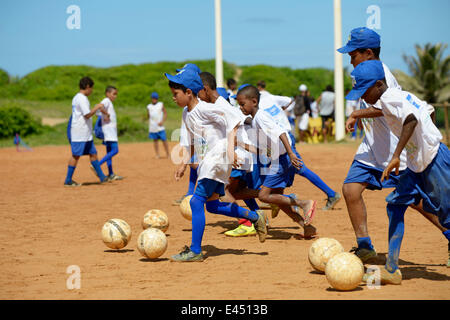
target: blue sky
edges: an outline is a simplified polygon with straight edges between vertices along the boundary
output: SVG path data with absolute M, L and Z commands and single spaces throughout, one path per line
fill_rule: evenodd
M 131 63 L 135 64 L 162 61 L 183 61 L 189 59 L 213 59 L 215 55 L 214 24 L 214 0 L 172 0 L 168 1 L 150 0 L 38 0 L 0 0 L 0 67 L 12 75 L 22 76 L 41 67 L 49 65 L 70 65 L 81 64 L 104 67 Z M 223 56 L 226 61 L 240 65 L 266 64 L 296 68 L 319 67 L 334 68 L 333 0 L 222 0 Z M 381 15 L 381 29 L 375 29 L 381 36 L 381 59 L 392 69 L 408 71 L 401 54 L 414 54 L 414 44 L 436 43 L 441 42 L 450 44 L 450 0 L 342 0 L 342 36 L 344 45 L 352 28 L 366 25 L 369 15 L 366 11 L 370 5 L 378 5 Z M 66 27 L 66 21 L 70 15 L 65 10 L 71 5 L 80 6 L 81 30 L 71 30 Z M 349 66 L 349 58 L 347 54 L 343 58 L 344 66 Z

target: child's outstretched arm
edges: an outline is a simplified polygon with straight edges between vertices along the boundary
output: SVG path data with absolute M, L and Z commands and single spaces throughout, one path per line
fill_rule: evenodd
M 100 110 L 109 120 L 109 115 L 105 108 L 104 109 L 104 105 L 100 103 L 101 104 L 97 104 L 88 114 L 84 115 L 85 119 L 89 119 L 90 118 L 94 115 L 95 115 L 98 110 Z
M 280 140 L 281 140 L 290 158 L 292 165 L 298 169 L 303 166 L 303 163 L 301 159 L 299 159 L 293 151 L 290 144 L 288 139 L 286 133 L 282 133 L 280 136 Z
M 345 125 L 347 132 L 353 132 L 354 130 L 354 126 L 358 119 L 361 118 L 374 118 L 383 116 L 383 114 L 381 110 L 373 107 L 372 105 L 371 107 L 363 109 L 356 110 L 352 112 L 352 113 L 348 118 Z
M 389 163 L 383 172 L 381 179 L 381 181 L 387 180 L 391 171 L 395 169 L 395 174 L 398 175 L 399 173 L 400 159 L 400 155 L 413 133 L 416 126 L 418 122 L 416 118 L 413 114 L 409 114 L 406 118 L 404 122 L 399 140 L 397 146 Z

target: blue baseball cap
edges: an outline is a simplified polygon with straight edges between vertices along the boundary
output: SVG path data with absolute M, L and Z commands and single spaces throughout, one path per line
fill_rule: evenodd
M 201 90 L 203 89 L 203 84 L 201 79 L 198 73 L 191 69 L 182 69 L 175 75 L 171 75 L 167 73 L 163 74 L 167 77 L 167 79 L 171 81 L 182 85 L 191 90 L 196 94 Z
M 355 68 L 351 73 L 352 78 L 353 82 L 353 89 L 349 92 L 345 98 L 348 100 L 358 100 L 366 92 L 368 88 L 372 87 L 377 81 L 385 78 L 385 75 L 383 67 L 382 62 L 378 60 L 368 60 L 358 64 Z
M 151 98 L 156 99 L 160 98 L 159 97 L 158 93 L 154 92 L 151 93 Z
M 226 101 L 229 97 L 229 94 L 226 89 L 226 88 L 221 87 L 217 87 L 216 89 L 220 96 L 222 96 Z
M 238 87 L 237 93 L 239 93 L 240 90 L 250 85 L 251 84 L 242 84 L 242 85 Z M 232 96 L 230 97 L 234 99 L 238 98 L 237 97 L 237 94 Z
M 348 53 L 357 49 L 380 48 L 380 35 L 371 29 L 364 27 L 360 27 L 352 30 L 347 43 L 344 47 L 337 49 L 338 52 L 343 53 Z
M 182 68 L 178 69 L 175 70 L 178 72 L 179 72 L 184 69 L 190 69 L 198 73 L 202 73 L 201 72 L 200 68 L 196 65 L 192 63 L 189 63 L 185 64 Z

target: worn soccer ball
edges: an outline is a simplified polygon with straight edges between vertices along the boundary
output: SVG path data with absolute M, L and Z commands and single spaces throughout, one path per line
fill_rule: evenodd
M 125 247 L 129 242 L 131 238 L 132 233 L 131 228 L 128 223 L 121 219 L 114 218 L 109 220 L 103 225 L 101 233 L 102 233 L 102 239 L 106 246 L 113 249 L 120 249 Z
M 164 233 L 169 227 L 169 219 L 167 215 L 162 211 L 157 209 L 153 209 L 151 210 L 150 210 L 144 215 L 142 223 L 143 228 L 146 229 L 150 227 L 156 228 L 162 230 Z
M 192 213 L 190 205 L 190 201 L 192 197 L 192 195 L 189 195 L 183 199 L 180 205 L 180 211 L 183 217 L 186 219 L 191 221 L 192 219 Z
M 316 271 L 324 272 L 326 265 L 330 258 L 339 253 L 344 252 L 344 247 L 336 240 L 331 238 L 327 238 L 323 237 L 325 238 L 320 238 L 314 241 L 311 246 L 309 250 L 308 258 L 311 265 Z
M 159 257 L 166 251 L 168 244 L 166 236 L 162 230 L 151 227 L 141 232 L 138 238 L 138 250 L 143 256 L 151 259 L 155 259 Z
M 362 262 L 359 257 L 352 253 L 348 252 L 342 252 L 332 257 L 327 263 L 325 270 L 325 274 L 328 281 L 330 285 L 334 288 L 338 290 L 344 291 L 351 290 L 355 289 L 361 282 L 363 278 L 364 274 L 364 266 Z

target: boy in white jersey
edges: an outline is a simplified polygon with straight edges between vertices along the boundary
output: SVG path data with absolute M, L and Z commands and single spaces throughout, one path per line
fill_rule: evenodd
M 201 245 L 205 224 L 205 205 L 208 212 L 234 217 L 250 219 L 254 223 L 260 242 L 264 242 L 267 232 L 264 212 L 258 210 L 257 212 L 244 209 L 235 204 L 219 201 L 219 196 L 224 194 L 224 187 L 228 180 L 232 165 L 237 166 L 237 159 L 234 151 L 236 131 L 240 125 L 241 119 L 232 112 L 232 108 L 222 108 L 214 104 L 199 101 L 197 97 L 198 92 L 204 87 L 197 72 L 185 68 L 174 76 L 165 74 L 169 81 L 169 86 L 173 94 L 174 101 L 181 107 L 188 106 L 183 111 L 183 118 L 188 134 L 188 140 L 190 144 L 190 155 L 186 157 L 176 172 L 175 179 L 179 180 L 183 175 L 191 156 L 195 150 L 199 160 L 197 186 L 190 202 L 192 213 L 192 239 L 190 247 L 186 246 L 180 253 L 170 257 L 171 261 L 181 262 L 204 261 Z
M 158 93 L 154 92 L 151 95 L 151 99 L 152 103 L 147 105 L 147 118 L 149 121 L 149 138 L 154 141 L 154 146 L 156 158 L 160 158 L 158 140 L 162 140 L 167 159 L 169 156 L 169 151 L 168 144 L 166 136 L 165 128 L 163 125 L 167 117 L 167 113 L 162 102 L 158 101 L 159 97 Z
M 392 174 L 389 180 L 381 181 L 381 175 L 393 153 L 398 142 L 398 138 L 390 131 L 384 116 L 375 118 L 361 119 L 365 134 L 362 142 L 357 151 L 342 188 L 349 215 L 357 239 L 357 247 L 351 248 L 364 263 L 377 256 L 368 233 L 367 224 L 367 213 L 362 194 L 365 189 L 374 190 L 380 190 L 384 188 L 395 188 L 399 177 Z M 341 53 L 348 53 L 351 58 L 351 64 L 355 67 L 363 61 L 372 60 L 379 60 L 380 46 L 380 36 L 373 30 L 364 27 L 352 29 L 349 42 L 337 51 Z M 346 125 L 347 130 L 352 131 L 356 122 L 355 115 L 366 112 L 369 107 L 361 98 L 358 102 L 361 110 L 354 111 L 347 120 Z M 388 88 L 402 89 L 386 65 L 382 63 Z M 447 231 L 439 223 L 437 217 L 424 211 L 419 207 L 413 207 L 417 210 L 443 232 Z M 402 152 L 400 170 L 404 170 L 406 166 L 406 153 Z M 379 101 L 374 107 L 380 109 Z
M 270 110 L 269 114 L 276 120 L 276 122 L 286 130 L 290 138 L 292 148 L 297 157 L 301 159 L 301 157 L 296 148 L 294 135 L 292 133 L 290 124 L 287 115 L 283 110 L 288 107 L 294 100 L 289 97 L 273 95 L 266 90 L 264 81 L 259 81 L 257 85 L 260 95 L 259 103 L 261 108 Z M 297 174 L 307 179 L 318 188 L 327 195 L 327 201 L 322 210 L 332 210 L 336 204 L 340 201 L 341 195 L 332 189 L 314 172 L 304 164 L 296 170 L 296 175 Z M 305 217 L 307 223 L 311 222 L 313 215 Z M 273 213 L 277 212 L 275 209 Z M 275 215 L 272 217 L 276 217 L 276 213 Z
M 215 77 L 210 72 L 201 72 L 199 75 L 202 81 L 204 88 L 198 92 L 198 96 L 201 100 L 209 103 L 213 103 L 226 110 L 233 113 L 242 120 L 236 134 L 238 142 L 238 146 L 235 151 L 238 158 L 239 168 L 232 168 L 229 179 L 229 183 L 226 185 L 225 192 L 228 199 L 234 199 L 233 195 L 244 183 L 246 185 L 251 182 L 253 163 L 252 159 L 253 155 L 241 147 L 239 147 L 239 142 L 250 144 L 245 128 L 245 122 L 247 117 L 242 113 L 240 109 L 234 107 L 220 95 L 217 86 Z M 238 228 L 225 232 L 225 235 L 235 237 L 239 237 L 252 235 L 256 235 L 256 231 L 251 221 L 246 219 L 241 219 Z M 244 201 L 250 210 L 253 211 L 259 210 L 260 208 L 254 199 L 245 199 Z
M 114 86 L 108 86 L 105 91 L 106 97 L 99 103 L 106 111 L 109 115 L 108 117 L 104 116 L 100 117 L 101 124 L 101 128 L 103 135 L 103 144 L 105 144 L 107 153 L 99 162 L 100 167 L 106 161 L 108 168 L 108 176 L 110 180 L 122 180 L 123 177 L 116 175 L 113 170 L 112 163 L 112 157 L 116 156 L 119 151 L 118 146 L 117 119 L 113 103 L 117 97 L 118 91 Z M 100 115 L 98 110 L 96 115 Z
M 361 97 L 368 103 L 373 105 L 379 100 L 382 110 L 371 107 L 361 117 L 375 117 L 384 116 L 391 131 L 398 139 L 393 155 L 382 174 L 381 181 L 390 177 L 390 172 L 394 170 L 398 175 L 401 162 L 400 157 L 403 149 L 406 149 L 406 159 L 407 169 L 400 177 L 396 188 L 387 198 L 387 211 L 389 219 L 389 249 L 385 267 L 380 271 L 381 284 L 400 284 L 402 279 L 401 273 L 398 267 L 399 252 L 404 232 L 404 214 L 408 206 L 422 201 L 424 210 L 437 216 L 441 225 L 445 228 L 450 228 L 450 202 L 448 198 L 450 191 L 450 152 L 446 146 L 441 143 L 442 135 L 432 121 L 428 111 L 428 104 L 420 100 L 411 93 L 394 88 L 389 88 L 386 83 L 384 69 L 382 63 L 377 60 L 369 60 L 360 63 L 351 74 L 356 82 L 352 90 L 345 98 L 355 100 Z
M 100 180 L 100 182 L 106 182 L 111 181 L 103 173 L 98 162 L 97 151 L 93 143 L 92 116 L 96 114 L 97 110 L 101 110 L 105 115 L 109 115 L 101 105 L 98 105 L 91 110 L 89 101 L 87 97 L 92 93 L 94 83 L 92 79 L 88 77 L 85 77 L 80 80 L 79 85 L 80 90 L 75 96 L 72 101 L 72 112 L 67 129 L 68 139 L 71 145 L 72 154 L 68 164 L 68 169 L 64 185 L 67 186 L 79 186 L 82 185 L 72 180 L 73 175 L 77 164 L 80 157 L 84 155 L 89 155 L 90 157 L 91 164 Z

